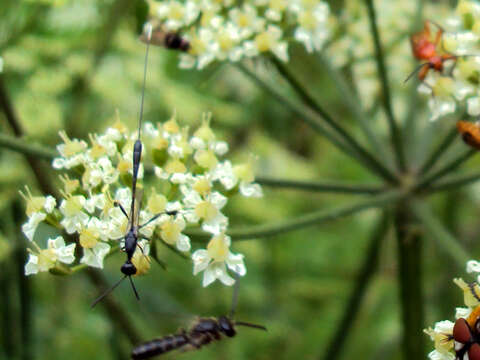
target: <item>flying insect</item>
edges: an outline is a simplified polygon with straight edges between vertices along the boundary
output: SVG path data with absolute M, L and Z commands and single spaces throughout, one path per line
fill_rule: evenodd
M 143 343 L 133 349 L 130 357 L 134 360 L 141 360 L 164 354 L 174 350 L 197 350 L 206 345 L 212 342 L 221 340 L 224 336 L 233 338 L 236 334 L 236 326 L 244 326 L 266 331 L 268 330 L 264 326 L 240 321 L 233 320 L 234 313 L 237 303 L 239 282 L 237 278 L 233 295 L 232 304 L 232 310 L 228 316 L 221 316 L 217 318 L 199 318 L 188 331 L 182 329 L 175 334 L 169 335 Z

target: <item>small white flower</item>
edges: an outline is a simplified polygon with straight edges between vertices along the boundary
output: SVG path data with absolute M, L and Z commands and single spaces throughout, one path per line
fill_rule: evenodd
M 79 195 L 75 195 L 63 200 L 60 206 L 60 210 L 64 217 L 60 223 L 65 229 L 68 234 L 72 234 L 79 231 L 88 223 L 89 217 L 83 210 L 86 201 L 85 197 Z
M 234 284 L 235 280 L 227 274 L 227 268 L 234 272 L 240 276 L 244 276 L 246 273 L 246 269 L 243 260 L 243 254 L 232 254 L 229 249 L 231 241 L 229 236 L 224 234 L 220 234 L 213 237 L 207 246 L 207 249 L 199 249 L 192 254 L 192 259 L 194 263 L 194 268 L 193 273 L 195 275 L 204 270 L 203 285 L 205 288 L 217 279 L 221 281 L 224 284 L 230 286 Z
M 29 217 L 28 222 L 22 225 L 22 231 L 28 239 L 28 240 L 32 241 L 37 227 L 41 221 L 42 222 L 46 217 L 46 214 L 41 212 L 36 212 Z
M 456 319 L 461 318 L 468 318 L 472 310 L 471 308 L 465 307 L 457 307 L 455 310 L 455 317 Z
M 434 350 L 428 354 L 429 359 L 434 360 L 453 360 L 455 359 L 455 355 L 449 352 L 445 353 L 440 352 L 436 350 Z
M 106 243 L 102 242 L 98 242 L 94 247 L 90 248 L 83 248 L 84 254 L 82 258 L 81 258 L 80 262 L 89 266 L 98 268 L 103 269 L 103 261 L 105 257 L 110 251 L 110 246 Z
M 184 192 L 184 215 L 189 222 L 193 222 L 202 221 L 202 229 L 213 234 L 218 234 L 225 230 L 228 224 L 228 218 L 219 211 L 227 204 L 227 198 L 218 192 L 214 192 L 203 197 L 198 194 L 195 190 L 191 190 L 185 187 L 181 187 Z
M 176 245 L 177 249 L 184 252 L 189 251 L 191 247 L 190 243 L 190 239 L 185 235 L 181 233 L 185 228 L 186 224 L 184 219 L 180 216 L 176 217 L 168 217 L 168 219 L 162 223 L 160 235 L 163 241 L 171 245 Z
M 84 206 L 84 207 L 91 215 L 97 209 L 102 209 L 105 207 L 106 203 L 105 195 L 102 193 L 94 195 L 92 195 L 86 199 Z
M 48 240 L 47 249 L 42 250 L 37 247 L 37 252 L 31 252 L 28 260 L 25 266 L 25 275 L 29 275 L 47 271 L 54 267 L 56 262 L 59 261 L 70 265 L 75 259 L 74 254 L 75 244 L 65 245 L 64 238 L 60 236 L 56 238 Z
M 286 41 L 282 41 L 282 30 L 278 27 L 274 25 L 269 25 L 265 31 L 256 35 L 255 39 L 252 41 L 247 41 L 244 43 L 245 49 L 245 54 L 248 56 L 253 57 L 257 56 L 262 53 L 269 51 L 271 52 L 281 60 L 288 63 L 288 46 Z
M 473 260 L 469 260 L 466 265 L 466 269 L 467 273 L 471 273 L 473 272 L 480 273 L 480 262 Z
M 329 6 L 325 3 L 319 2 L 313 9 L 311 8 L 302 9 L 297 12 L 297 16 L 299 24 L 295 31 L 295 39 L 304 44 L 308 52 L 318 51 L 322 48 L 329 35 L 327 25 L 329 10 Z
M 480 114 L 480 97 L 476 96 L 474 97 L 472 97 L 467 100 L 467 111 L 470 116 L 479 116 Z
M 63 130 L 59 132 L 60 137 L 64 140 L 64 144 L 57 145 L 57 149 L 62 157 L 60 158 L 55 158 L 52 163 L 54 168 L 59 169 L 64 168 L 69 169 L 74 167 L 83 163 L 85 159 L 85 155 L 84 151 L 86 150 L 88 146 L 86 142 L 75 139 L 71 140 Z
M 253 6 L 245 3 L 242 8 L 232 8 L 229 12 L 229 17 L 238 28 L 239 30 L 239 34 L 242 39 L 245 39 L 256 33 L 260 32 L 264 28 L 265 20 L 257 15 L 257 9 Z

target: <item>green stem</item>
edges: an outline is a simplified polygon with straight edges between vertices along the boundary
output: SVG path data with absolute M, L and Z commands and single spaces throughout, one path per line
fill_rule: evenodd
M 419 112 L 418 109 L 419 102 L 418 85 L 415 81 L 411 81 L 408 92 L 409 101 L 408 102 L 408 109 L 405 115 L 403 123 L 404 123 L 404 134 L 410 134 L 404 137 L 404 145 L 406 150 L 414 148 L 415 141 L 417 138 L 417 117 Z M 424 0 L 418 0 L 415 15 L 411 22 L 410 29 L 410 33 L 413 33 L 417 31 L 418 25 L 422 23 L 424 4 Z M 414 58 L 412 56 L 412 68 L 417 66 Z M 404 35 L 401 39 L 402 43 L 406 40 Z M 387 49 L 387 53 L 391 53 L 389 49 Z M 409 154 L 413 156 L 413 153 Z
M 422 190 L 429 186 L 433 182 L 435 182 L 442 177 L 458 168 L 461 165 L 471 157 L 479 151 L 475 149 L 470 149 L 452 160 L 443 167 L 431 175 L 426 177 L 426 178 L 419 182 L 419 184 L 415 187 L 415 191 Z
M 10 136 L 4 133 L 0 133 L 0 146 L 29 156 L 33 156 L 37 158 L 42 159 L 49 161 L 58 155 L 55 151 L 43 146 L 37 144 L 33 144 L 26 139 Z
M 363 165 L 375 171 L 379 175 L 391 182 L 396 182 L 395 177 L 386 169 L 380 173 L 372 168 L 363 161 L 359 154 L 354 151 L 349 145 L 338 139 L 337 135 L 333 134 L 332 131 L 322 124 L 313 113 L 304 107 L 298 105 L 287 97 L 283 95 L 278 91 L 278 87 L 274 87 L 261 79 L 252 71 L 242 64 L 237 64 L 238 69 L 241 71 L 251 79 L 261 88 L 267 92 L 280 103 L 287 107 L 291 111 L 313 128 L 316 131 L 324 136 L 335 146 L 341 151 L 351 157 L 359 161 Z
M 270 237 L 303 228 L 308 226 L 317 225 L 323 222 L 334 220 L 368 209 L 384 207 L 390 205 L 404 196 L 404 192 L 397 190 L 392 190 L 368 199 L 356 203 L 327 210 L 321 210 L 309 213 L 301 217 L 291 219 L 281 223 L 254 226 L 244 229 L 231 229 L 226 233 L 234 240 L 246 240 Z M 206 233 L 198 229 L 188 229 L 184 232 L 188 235 L 199 238 L 203 240 L 211 238 L 211 234 Z
M 418 174 L 425 174 L 435 165 L 438 160 L 448 149 L 454 142 L 457 136 L 458 132 L 455 127 L 448 132 L 448 133 L 442 141 L 438 145 L 431 154 L 425 162 L 421 167 Z
M 355 151 L 359 154 L 365 165 L 367 165 L 378 174 L 388 181 L 392 182 L 396 181 L 395 176 L 370 153 L 364 148 L 336 121 L 315 101 L 307 91 L 278 59 L 272 57 L 272 62 L 278 71 L 294 90 L 305 104 L 322 118 L 330 127 L 334 129 L 339 136 Z
M 371 122 L 367 117 L 364 111 L 360 106 L 360 102 L 355 93 L 352 91 L 345 78 L 332 64 L 330 60 L 327 56 L 320 54 L 318 57 L 327 74 L 329 75 L 341 95 L 341 98 L 349 109 L 351 114 L 356 118 L 367 140 L 368 140 L 376 154 L 380 155 L 384 154 L 381 144 L 372 130 L 370 126 Z
M 442 181 L 434 183 L 427 189 L 428 193 L 433 192 L 445 191 L 454 190 L 458 189 L 458 188 L 480 180 L 480 172 L 476 172 L 474 173 L 451 176 L 447 178 Z
M 268 93 L 280 103 L 284 105 L 291 111 L 298 116 L 315 130 L 324 136 L 341 151 L 354 158 L 358 158 L 358 156 L 346 145 L 341 141 L 328 129 L 314 117 L 314 115 L 303 107 L 298 105 L 285 96 L 280 93 L 277 89 L 260 78 L 246 66 L 240 63 L 236 65 L 240 71 L 256 83 L 257 86 Z
M 367 7 L 371 32 L 373 36 L 373 40 L 375 45 L 375 54 L 377 66 L 382 88 L 383 96 L 382 98 L 390 129 L 391 139 L 395 152 L 397 164 L 400 170 L 404 171 L 406 168 L 405 158 L 402 146 L 402 142 L 401 133 L 396 123 L 394 116 L 388 79 L 385 63 L 385 58 L 381 44 L 377 23 L 373 0 L 365 0 Z
M 356 194 L 376 194 L 384 192 L 386 189 L 383 185 L 360 184 L 355 184 L 336 182 L 329 183 L 312 181 L 294 180 L 279 179 L 266 177 L 256 177 L 255 181 L 262 185 L 277 188 L 286 188 L 298 190 L 321 192 Z
M 16 315 L 14 301 L 14 291 L 15 280 L 13 271 L 11 270 L 13 263 L 12 259 L 6 258 L 1 263 L 2 270 L 0 273 L 0 286 L 2 290 L 0 296 L 0 328 L 3 334 L 10 334 L 8 335 L 4 335 L 0 337 L 0 344 L 5 358 L 12 359 L 18 358 L 16 353 L 19 347 L 17 339 L 18 331 L 18 320 L 15 319 Z
M 340 357 L 342 351 L 356 319 L 358 315 L 368 287 L 378 267 L 378 263 L 382 239 L 384 239 L 388 230 L 388 217 L 385 212 L 380 221 L 376 225 L 371 237 L 369 245 L 364 258 L 357 278 L 354 284 L 349 298 L 344 307 L 343 314 L 329 343 L 326 350 L 322 352 L 321 358 L 325 360 L 334 360 Z
M 427 233 L 434 239 L 447 255 L 448 255 L 462 267 L 464 267 L 466 262 L 471 258 L 459 243 L 433 214 L 427 205 L 417 200 L 413 202 L 412 211 L 425 228 Z
M 410 212 L 406 203 L 402 202 L 397 208 L 395 215 L 395 226 L 397 235 L 398 253 L 398 277 L 400 288 L 400 299 L 402 310 L 403 338 L 403 356 L 405 360 L 420 359 L 424 358 L 424 337 L 419 335 L 424 327 L 424 305 L 422 293 L 422 240 L 415 221 Z

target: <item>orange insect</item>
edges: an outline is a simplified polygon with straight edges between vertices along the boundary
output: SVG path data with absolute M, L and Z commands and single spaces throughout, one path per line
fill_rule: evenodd
M 462 135 L 462 138 L 464 142 L 472 147 L 480 150 L 480 123 L 477 122 L 459 121 L 457 123 L 457 128 L 458 132 Z
M 427 20 L 424 23 L 424 29 L 418 33 L 414 34 L 410 37 L 410 41 L 414 57 L 421 61 L 428 61 L 418 66 L 418 68 L 411 73 L 405 81 L 407 81 L 417 72 L 420 80 L 423 81 L 426 77 L 430 69 L 440 72 L 443 72 L 444 66 L 444 61 L 455 59 L 458 57 L 450 54 L 443 54 L 439 53 L 438 48 L 444 31 L 440 26 L 435 24 L 439 29 L 433 37 L 430 27 L 431 21 Z

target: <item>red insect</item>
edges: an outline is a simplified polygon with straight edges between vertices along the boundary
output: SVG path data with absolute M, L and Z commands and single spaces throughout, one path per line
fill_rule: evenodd
M 427 75 L 430 69 L 442 73 L 444 68 L 444 62 L 448 60 L 453 60 L 457 58 L 457 56 L 449 54 L 441 54 L 438 49 L 441 41 L 444 30 L 438 25 L 434 24 L 438 27 L 438 31 L 433 35 L 430 27 L 431 21 L 425 19 L 424 24 L 424 29 L 416 34 L 411 35 L 410 40 L 413 54 L 415 58 L 421 61 L 427 61 L 421 64 L 416 70 L 411 73 L 405 81 L 407 81 L 417 72 L 420 80 L 423 81 Z
M 470 146 L 479 150 L 480 150 L 480 124 L 477 122 L 461 121 L 457 121 L 457 130 L 462 136 L 463 141 Z
M 480 360 L 480 346 L 479 342 L 480 338 L 480 318 L 476 321 L 473 330 L 470 326 L 466 319 L 460 318 L 455 321 L 453 331 L 454 349 L 456 353 L 456 359 L 462 360 L 465 359 L 465 354 L 468 354 L 468 360 Z

